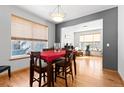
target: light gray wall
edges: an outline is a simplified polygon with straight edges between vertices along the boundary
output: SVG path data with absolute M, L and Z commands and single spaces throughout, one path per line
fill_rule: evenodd
M 80 33 L 82 32 L 74 32 L 74 45 L 75 47 L 79 47 L 80 41 Z
M 55 24 L 54 24 L 35 15 L 32 15 L 34 14 L 28 12 L 16 7 L 17 6 L 2 6 L 1 4 L 0 9 L 0 65 L 6 65 L 4 64 L 11 65 L 13 71 L 14 70 L 15 70 L 27 67 L 28 65 L 29 67 L 29 58 L 25 59 L 17 60 L 13 61 L 9 61 L 11 53 L 11 14 L 14 14 L 18 16 L 23 17 L 30 20 L 43 24 L 47 25 L 48 27 L 48 46 L 51 47 L 52 47 L 55 40 Z
M 124 5 L 120 6 L 119 4 L 118 9 L 118 71 L 123 79 L 124 81 L 124 40 L 123 42 L 124 38 Z
M 117 70 L 118 68 L 118 49 L 117 51 L 118 47 L 117 45 L 118 43 L 117 39 L 118 37 L 118 32 L 117 34 L 118 29 L 118 25 L 117 27 L 118 21 L 118 10 L 117 8 L 114 8 L 107 10 L 93 14 L 86 16 L 80 18 L 65 22 L 61 23 L 56 25 L 56 42 L 60 42 L 61 32 L 60 34 L 61 28 L 74 25 L 90 21 L 98 19 L 103 19 L 103 67 L 106 68 Z M 107 43 L 110 43 L 110 47 L 108 49 L 106 46 Z

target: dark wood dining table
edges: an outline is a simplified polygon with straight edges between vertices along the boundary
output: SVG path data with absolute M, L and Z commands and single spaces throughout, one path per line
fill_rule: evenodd
M 53 73 L 53 66 L 52 65 L 54 61 L 55 60 L 59 58 L 64 56 L 65 55 L 65 51 L 64 50 L 59 52 L 55 52 L 54 50 L 50 50 L 46 51 L 42 51 L 41 54 L 41 58 L 45 60 L 45 63 L 46 61 L 48 65 L 47 68 L 47 79 L 48 85 L 47 83 L 48 87 L 53 86 L 54 86 L 54 80 L 53 77 L 54 79 L 53 75 L 54 71 Z
M 49 50 L 47 51 L 42 51 L 40 55 L 41 55 L 41 59 L 45 60 L 45 63 L 46 61 L 48 65 L 47 68 L 47 84 L 48 82 L 47 86 L 49 86 L 47 87 L 54 86 L 54 79 L 53 72 L 54 74 L 53 69 L 52 63 L 53 64 L 55 60 L 61 57 L 65 56 L 66 52 L 65 50 L 62 50 L 58 52 L 56 52 L 53 50 Z M 74 62 L 74 66 L 75 76 L 76 74 L 76 61 L 75 63 L 76 56 L 74 51 L 74 57 L 73 58 Z

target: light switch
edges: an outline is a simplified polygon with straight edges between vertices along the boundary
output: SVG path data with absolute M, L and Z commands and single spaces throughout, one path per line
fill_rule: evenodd
M 106 47 L 110 47 L 110 44 L 109 43 L 105 44 L 108 46 Z

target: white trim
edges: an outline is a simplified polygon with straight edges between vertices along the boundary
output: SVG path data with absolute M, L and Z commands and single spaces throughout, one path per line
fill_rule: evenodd
M 30 57 L 30 55 L 29 55 L 23 54 L 25 55 L 19 55 L 11 56 L 10 60 L 11 59 L 15 59 L 27 57 Z
M 120 76 L 124 83 L 124 78 L 123 74 L 119 71 L 118 72 Z

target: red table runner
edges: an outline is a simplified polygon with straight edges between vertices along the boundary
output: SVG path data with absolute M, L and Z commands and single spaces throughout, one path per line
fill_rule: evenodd
M 54 52 L 54 50 L 51 50 L 47 51 L 42 51 L 41 54 L 41 58 L 48 62 L 52 62 L 56 59 L 65 55 L 66 51 L 64 50 L 59 51 L 61 52 Z

